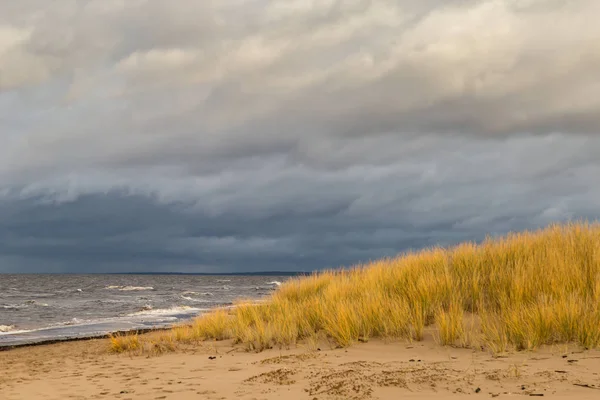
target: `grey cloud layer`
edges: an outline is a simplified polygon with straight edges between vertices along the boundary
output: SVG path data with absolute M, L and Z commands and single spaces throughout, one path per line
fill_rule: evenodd
M 343 265 L 395 254 L 403 250 L 439 244 L 446 245 L 465 240 L 481 240 L 485 235 L 546 225 L 551 222 L 582 218 L 596 219 L 600 189 L 593 183 L 600 174 L 600 162 L 592 157 L 600 150 L 600 140 L 562 135 L 517 138 L 496 142 L 450 139 L 426 140 L 418 137 L 409 143 L 416 153 L 382 165 L 358 165 L 342 169 L 325 171 L 277 159 L 265 159 L 260 163 L 227 168 L 218 173 L 203 176 L 146 169 L 113 172 L 78 173 L 4 192 L 0 201 L 1 254 L 14 260 L 6 265 L 28 268 L 43 267 L 54 271 L 75 270 L 229 270 L 298 269 Z
M 0 192 L 0 270 L 37 269 L 42 259 L 51 270 L 79 270 L 84 264 L 100 270 L 137 269 L 293 269 L 340 265 L 394 254 L 402 249 L 455 242 L 574 218 L 596 218 L 600 195 L 595 176 L 600 176 L 600 96 L 600 26 L 594 20 L 600 13 L 600 3 L 594 0 L 382 1 L 246 1 L 236 0 L 173 2 L 153 0 L 55 1 L 25 0 L 0 3 Z

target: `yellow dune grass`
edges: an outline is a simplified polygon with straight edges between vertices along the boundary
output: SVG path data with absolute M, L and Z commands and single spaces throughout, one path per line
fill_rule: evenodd
M 229 310 L 219 310 L 199 317 L 189 326 L 176 327 L 158 343 L 143 345 L 144 337 L 113 337 L 111 346 L 114 351 L 135 350 L 150 348 L 170 349 L 180 342 L 193 342 L 211 339 L 231 339 L 257 351 L 275 346 L 291 346 L 300 341 L 313 343 L 326 338 L 339 347 L 374 338 L 421 340 L 429 330 L 442 345 L 482 346 L 495 353 L 513 349 L 534 349 L 543 344 L 576 343 L 586 348 L 594 348 L 600 344 L 600 224 L 576 223 L 565 225 L 556 225 L 534 232 L 513 233 L 498 239 L 489 239 L 480 244 L 465 243 L 449 249 L 435 248 L 403 255 L 344 270 L 326 271 L 288 281 L 263 303 L 241 302 Z

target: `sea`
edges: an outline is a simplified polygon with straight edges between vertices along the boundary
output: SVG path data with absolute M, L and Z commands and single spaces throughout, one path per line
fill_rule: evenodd
M 264 275 L 115 275 L 54 275 L 0 274 L 0 348 L 19 345 L 61 340 L 101 336 L 115 332 L 166 328 L 191 319 L 214 308 L 232 306 L 236 300 L 244 299 L 259 301 L 270 294 L 291 276 Z

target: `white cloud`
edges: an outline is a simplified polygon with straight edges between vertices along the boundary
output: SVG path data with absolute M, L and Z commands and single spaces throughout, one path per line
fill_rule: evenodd
M 9 26 L 0 26 L 0 56 L 10 50 L 14 47 L 29 39 L 31 34 L 31 30 L 21 29 Z

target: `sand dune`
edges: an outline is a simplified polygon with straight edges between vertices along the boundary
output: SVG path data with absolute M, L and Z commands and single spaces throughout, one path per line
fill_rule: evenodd
M 260 353 L 248 353 L 225 342 L 208 343 L 175 353 L 149 357 L 107 354 L 107 340 L 93 340 L 29 347 L 0 352 L 0 399 L 244 399 L 251 400 L 284 398 L 288 400 L 303 399 L 445 399 L 462 398 L 467 395 L 485 398 L 507 398 L 511 396 L 542 396 L 553 399 L 600 399 L 600 352 L 569 349 L 564 346 L 544 348 L 538 351 L 517 353 L 495 359 L 485 352 L 437 346 L 432 340 L 416 343 L 386 343 L 375 341 L 344 349 L 330 349 L 324 344 L 319 352 L 300 347 L 290 350 L 271 350 Z

